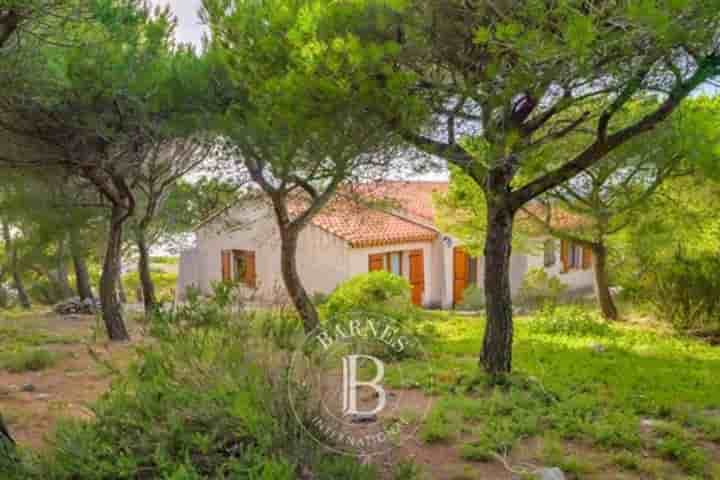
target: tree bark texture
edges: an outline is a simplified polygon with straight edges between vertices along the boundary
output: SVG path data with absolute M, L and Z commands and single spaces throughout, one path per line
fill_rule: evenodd
M 594 244 L 592 248 L 593 256 L 594 283 L 596 296 L 599 308 L 603 317 L 608 320 L 617 320 L 619 316 L 618 312 L 610 291 L 607 268 L 607 250 L 604 244 Z
M 149 248 L 147 243 L 144 229 L 138 229 L 136 237 L 136 241 L 139 253 L 138 264 L 138 270 L 141 284 L 144 307 L 146 315 L 150 314 L 156 309 L 157 305 L 156 295 L 154 283 L 151 274 Z
M 297 269 L 296 254 L 300 229 L 294 228 L 280 227 L 281 247 L 281 269 L 285 286 L 292 302 L 301 317 L 303 322 L 304 330 L 308 333 L 316 329 L 319 325 L 319 319 L 317 311 L 301 282 Z
M 70 283 L 68 270 L 67 268 L 66 244 L 66 240 L 62 240 L 58 243 L 57 274 L 57 278 L 58 288 L 61 299 L 71 298 L 74 293 Z
M 103 265 L 103 270 L 100 282 L 100 298 L 102 305 L 103 320 L 105 324 L 109 339 L 113 341 L 129 341 L 129 335 L 124 322 L 122 307 L 118 297 L 118 285 L 121 274 L 121 254 L 123 223 L 125 218 L 124 209 L 118 205 L 112 206 L 112 212 L 109 230 L 107 248 Z
M 485 245 L 484 285 L 485 289 L 487 322 L 480 359 L 480 363 L 490 376 L 500 376 L 511 372 L 512 366 L 513 321 L 510 282 L 510 259 L 512 247 L 512 235 L 514 211 L 503 203 L 490 201 L 488 205 L 487 220 L 487 229 Z
M 77 295 L 83 300 L 94 299 L 94 295 L 92 291 L 91 281 L 84 253 L 78 243 L 73 241 L 71 244 L 73 265 L 75 274 Z

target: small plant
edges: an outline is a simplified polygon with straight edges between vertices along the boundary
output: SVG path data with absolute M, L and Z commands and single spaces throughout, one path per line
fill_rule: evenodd
M 462 311 L 478 311 L 483 309 L 485 304 L 485 295 L 483 289 L 476 285 L 470 285 L 463 291 L 463 300 L 456 308 Z
M 0 360 L 0 366 L 13 373 L 20 373 L 30 371 L 40 371 L 52 367 L 57 361 L 58 355 L 44 349 L 33 349 L 31 350 L 22 350 L 5 355 Z
M 550 276 L 543 268 L 533 268 L 528 270 L 524 278 L 519 292 L 518 301 L 528 307 L 535 308 L 543 305 L 547 303 L 556 304 L 568 287 L 558 278 L 554 276 Z
M 706 453 L 702 450 L 694 445 L 692 436 L 678 425 L 671 423 L 660 423 L 655 428 L 656 433 L 660 436 L 656 448 L 663 458 L 667 459 L 679 464 L 686 473 L 694 475 L 703 475 L 708 464 L 708 458 Z
M 444 442 L 450 440 L 453 436 L 453 430 L 444 411 L 436 408 L 431 413 L 426 419 L 420 430 L 421 439 L 428 444 Z
M 423 473 L 421 467 L 411 460 L 401 460 L 393 469 L 392 480 L 419 480 L 423 477 Z
M 483 441 L 478 441 L 462 445 L 460 451 L 460 457 L 465 460 L 477 462 L 492 462 L 497 454 Z

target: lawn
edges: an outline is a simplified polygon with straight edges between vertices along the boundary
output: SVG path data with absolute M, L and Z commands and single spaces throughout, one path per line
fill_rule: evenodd
M 384 478 L 467 480 L 481 478 L 497 480 L 518 478 L 541 467 L 560 467 L 568 478 L 599 479 L 720 479 L 720 348 L 673 334 L 660 327 L 638 322 L 611 324 L 598 322 L 586 307 L 570 307 L 517 318 L 514 356 L 515 373 L 502 383 L 491 383 L 476 365 L 484 327 L 484 318 L 444 312 L 429 312 L 423 315 L 424 346 L 433 374 L 429 376 L 426 362 L 408 358 L 394 365 L 402 369 L 387 368 L 388 382 L 393 389 L 414 392 L 415 398 L 432 399 L 433 406 L 426 418 L 405 419 L 422 423 L 415 437 L 377 463 L 401 465 Z M 53 431 L 59 418 L 69 416 L 84 418 L 89 412 L 87 406 L 109 387 L 113 374 L 94 356 L 99 354 L 117 366 L 127 365 L 136 345 L 110 346 L 93 337 L 94 319 L 70 320 L 36 312 L 30 315 L 18 315 L 0 321 L 0 379 L 6 388 L 0 391 L 0 408 L 22 446 L 44 447 L 44 436 Z M 408 476 L 396 476 L 406 465 L 410 459 L 417 467 L 407 466 Z M 33 384 L 33 391 L 23 391 L 24 384 Z
M 720 478 L 720 348 L 640 324 L 622 323 L 611 325 L 599 322 L 584 307 L 569 307 L 517 319 L 514 355 L 515 374 L 502 384 L 490 384 L 476 366 L 484 327 L 483 318 L 434 312 L 429 323 L 434 341 L 426 346 L 435 375 L 431 378 L 422 362 L 407 359 L 402 365 L 403 378 L 389 376 L 395 387 L 418 387 L 436 397 L 434 406 L 419 433 L 424 446 L 452 447 L 452 454 L 468 462 L 515 463 L 518 474 L 533 468 L 524 464 L 561 467 L 570 478 Z M 474 470 L 464 463 L 464 470 Z

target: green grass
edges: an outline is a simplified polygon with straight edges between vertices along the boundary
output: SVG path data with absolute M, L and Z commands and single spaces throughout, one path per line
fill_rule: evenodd
M 44 349 L 33 349 L 29 350 L 21 350 L 14 352 L 5 353 L 0 356 L 0 369 L 5 369 L 12 373 L 21 373 L 31 371 L 41 371 L 51 367 L 56 364 L 58 358 L 57 354 Z
M 523 440 L 550 434 L 565 442 L 579 441 L 606 455 L 609 463 L 627 471 L 644 470 L 640 453 L 648 450 L 657 461 L 671 462 L 687 474 L 699 478 L 711 478 L 713 466 L 701 441 L 719 442 L 720 433 L 720 349 L 698 341 L 635 325 L 598 323 L 593 314 L 575 307 L 575 311 L 544 312 L 537 316 L 517 318 L 514 351 L 514 372 L 505 385 L 492 385 L 476 365 L 484 328 L 484 320 L 478 317 L 456 316 L 449 313 L 431 313 L 427 315 L 437 332 L 433 344 L 426 346 L 435 377 L 429 378 L 422 360 L 402 361 L 402 380 L 388 368 L 389 381 L 396 386 L 417 385 L 438 398 L 420 433 L 425 442 L 451 441 L 456 432 L 472 431 L 471 440 L 463 439 L 460 452 L 464 458 L 483 460 L 489 452 L 509 451 Z M 642 419 L 665 420 L 673 423 L 684 434 L 653 432 L 642 434 Z M 565 465 L 579 475 L 585 468 L 579 460 L 577 465 Z

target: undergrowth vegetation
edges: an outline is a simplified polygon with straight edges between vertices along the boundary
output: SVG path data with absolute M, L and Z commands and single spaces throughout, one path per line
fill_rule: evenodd
M 370 480 L 376 477 L 374 469 L 356 464 L 354 459 L 334 456 L 322 451 L 304 428 L 315 408 L 310 401 L 298 403 L 297 398 L 308 398 L 303 386 L 286 378 L 288 356 L 278 352 L 271 342 L 258 342 L 259 321 L 252 312 L 233 312 L 232 290 L 219 285 L 214 300 L 207 301 L 195 296 L 178 309 L 159 312 L 147 325 L 153 339 L 139 347 L 139 361 L 113 383 L 112 388 L 93 407 L 95 418 L 90 421 L 73 420 L 63 423 L 51 439 L 52 449 L 38 457 L 21 451 L 22 460 L 1 466 L 0 478 L 16 480 L 48 479 L 52 480 L 169 479 L 178 480 L 205 479 L 292 480 L 305 472 L 318 479 Z M 297 390 L 293 410 L 288 403 L 287 388 Z

